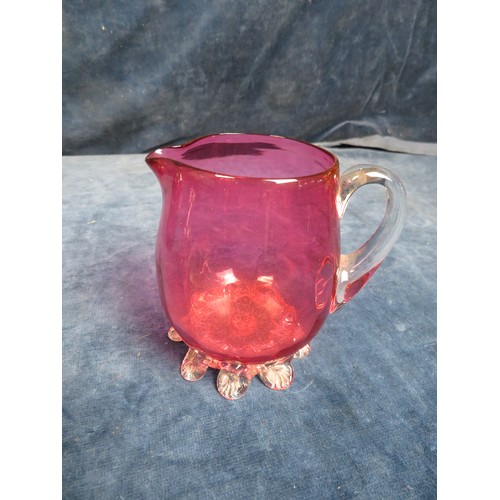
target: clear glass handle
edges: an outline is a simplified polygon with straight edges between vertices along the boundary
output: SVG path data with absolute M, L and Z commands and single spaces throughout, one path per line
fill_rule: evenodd
M 331 312 L 348 302 L 364 285 L 378 268 L 395 243 L 402 229 L 406 211 L 406 193 L 403 185 L 398 177 L 393 173 L 381 167 L 368 165 L 357 165 L 345 171 L 341 177 L 341 186 L 337 202 L 337 207 L 340 219 L 344 215 L 349 199 L 359 187 L 370 184 L 380 184 L 386 188 L 387 202 L 385 214 L 378 228 L 365 244 L 353 253 L 341 255 L 337 280 L 337 287 L 335 299 L 332 304 Z

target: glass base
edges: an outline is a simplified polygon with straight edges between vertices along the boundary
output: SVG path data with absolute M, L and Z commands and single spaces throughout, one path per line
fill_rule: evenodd
M 253 377 L 257 375 L 268 388 L 275 390 L 285 390 L 293 384 L 294 372 L 291 363 L 291 359 L 300 359 L 310 354 L 310 345 L 308 344 L 292 356 L 275 360 L 260 364 L 244 364 L 237 361 L 219 361 L 198 350 L 190 348 L 185 356 L 181 365 L 181 376 L 188 381 L 196 381 L 201 379 L 205 374 L 208 368 L 220 369 L 217 379 L 217 391 L 225 398 L 229 400 L 240 399 L 247 391 Z M 181 342 L 182 338 L 172 326 L 168 332 L 168 337 L 175 342 Z

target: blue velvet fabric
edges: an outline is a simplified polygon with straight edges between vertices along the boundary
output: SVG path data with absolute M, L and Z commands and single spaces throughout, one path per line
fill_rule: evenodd
M 375 163 L 398 172 L 408 192 L 408 213 L 405 227 L 394 249 L 363 290 L 346 306 L 330 317 L 313 343 L 310 357 L 294 361 L 295 381 L 291 388 L 282 392 L 269 390 L 256 378 L 242 400 L 224 400 L 215 389 L 216 371 L 210 369 L 203 379 L 193 384 L 182 380 L 178 369 L 187 348 L 166 339 L 168 325 L 160 304 L 155 278 L 154 245 L 161 204 L 160 186 L 140 155 L 65 157 L 63 163 L 63 495 L 65 499 L 333 498 L 390 499 L 409 498 L 428 499 L 436 497 L 436 158 L 363 149 L 336 149 L 342 170 L 357 163 Z M 384 193 L 375 186 L 361 189 L 351 200 L 341 227 L 345 252 L 355 249 L 377 226 L 383 213 Z
M 337 141 L 368 136 L 393 137 L 408 141 L 436 142 L 437 46 L 437 1 L 365 0 L 353 3 L 343 0 L 254 0 L 250 2 L 229 0 L 144 0 L 138 1 L 62 0 L 62 142 L 64 155 L 132 153 L 155 149 L 158 144 L 178 144 L 190 138 L 217 132 L 257 131 L 313 141 Z

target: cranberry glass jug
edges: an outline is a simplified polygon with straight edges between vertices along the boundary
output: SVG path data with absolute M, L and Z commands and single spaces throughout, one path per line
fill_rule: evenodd
M 341 177 L 337 158 L 329 152 L 313 145 L 281 137 L 251 134 L 219 134 L 200 138 L 183 145 L 158 149 L 147 156 L 146 161 L 158 178 L 163 192 L 163 205 L 156 246 L 156 259 L 159 289 L 164 310 L 171 325 L 168 335 L 172 340 L 185 342 L 189 348 L 181 367 L 181 375 L 188 381 L 199 380 L 209 367 L 219 369 L 217 389 L 226 399 L 238 399 L 245 393 L 252 378 L 257 375 L 270 389 L 287 389 L 293 381 L 292 359 L 306 356 L 310 350 L 310 343 L 328 316 L 352 298 L 376 270 L 393 245 L 401 230 L 405 212 L 406 196 L 400 180 L 386 169 L 373 166 L 360 166 L 349 169 Z M 387 205 L 385 215 L 378 229 L 360 249 L 348 255 L 341 255 L 339 224 L 351 195 L 358 187 L 377 182 L 387 189 Z

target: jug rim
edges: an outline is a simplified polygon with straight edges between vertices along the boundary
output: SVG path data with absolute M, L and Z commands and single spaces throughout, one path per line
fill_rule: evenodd
M 275 181 L 284 183 L 284 181 L 300 180 L 318 177 L 322 178 L 332 173 L 338 173 L 339 165 L 339 160 L 335 154 L 317 145 L 302 140 L 274 134 L 270 134 L 238 132 L 223 132 L 200 136 L 178 145 L 159 147 L 147 154 L 145 160 L 149 165 L 156 160 L 162 159 L 169 160 L 184 167 L 208 174 L 214 175 L 220 178 L 253 180 L 258 181 Z M 317 151 L 331 159 L 331 163 L 327 168 L 308 174 L 284 176 L 280 177 L 274 176 L 258 176 L 235 174 L 231 174 L 220 172 L 213 168 L 205 168 L 196 166 L 186 162 L 171 158 L 163 152 L 187 148 L 202 140 L 214 137 L 228 136 L 229 135 L 237 135 L 247 137 L 277 138 L 296 143 L 301 144 Z

